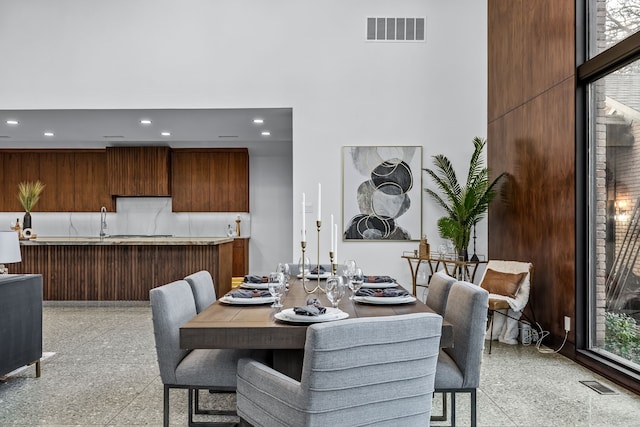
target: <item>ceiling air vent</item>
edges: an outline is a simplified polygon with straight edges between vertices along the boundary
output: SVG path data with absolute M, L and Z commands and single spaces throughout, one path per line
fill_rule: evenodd
M 369 17 L 367 20 L 367 34 L 366 36 L 368 41 L 395 41 L 406 42 L 425 41 L 426 27 L 426 18 L 397 18 Z

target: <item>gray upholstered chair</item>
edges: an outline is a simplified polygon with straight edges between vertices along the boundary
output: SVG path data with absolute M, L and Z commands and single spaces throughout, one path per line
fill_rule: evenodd
M 195 302 L 190 286 L 186 281 L 180 280 L 149 290 L 157 355 L 161 378 L 164 385 L 164 426 L 169 426 L 169 389 L 174 388 L 188 388 L 189 413 L 189 426 L 193 424 L 194 396 L 196 409 L 198 405 L 198 390 L 207 389 L 219 392 L 234 392 L 236 388 L 236 370 L 238 358 L 250 356 L 250 351 L 230 350 L 208 350 L 203 349 L 189 350 L 181 349 L 179 342 L 179 327 L 196 316 Z M 235 411 L 200 411 L 200 413 L 235 415 Z
M 451 289 L 447 301 L 444 319 L 453 325 L 454 333 L 454 347 L 440 350 L 437 365 L 435 388 L 435 392 L 451 393 L 451 425 L 455 427 L 456 393 L 471 393 L 471 427 L 476 426 L 477 421 L 476 400 L 476 390 L 479 385 L 482 356 L 487 319 L 488 299 L 488 292 L 474 284 L 462 281 L 455 281 Z
M 448 296 L 451 288 L 456 279 L 446 274 L 446 272 L 442 270 L 435 273 L 431 278 L 428 289 L 426 304 L 437 313 L 444 316 Z
M 294 427 L 373 425 L 380 426 L 424 426 L 429 424 L 435 370 L 441 332 L 442 317 L 430 312 L 405 315 L 351 319 L 310 325 L 307 331 L 302 375 L 300 383 L 252 359 L 240 359 L 238 369 L 237 410 L 243 424 L 247 422 L 255 426 Z
M 199 313 L 216 301 L 216 297 L 213 280 L 211 274 L 204 269 L 183 278 L 189 283 L 194 297 L 197 313 Z

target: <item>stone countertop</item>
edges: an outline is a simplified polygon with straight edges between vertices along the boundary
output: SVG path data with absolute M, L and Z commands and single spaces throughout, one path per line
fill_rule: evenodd
M 235 239 L 224 237 L 192 237 L 186 236 L 182 237 L 148 236 L 108 237 L 102 238 L 98 237 L 85 237 L 80 236 L 76 237 L 39 237 L 27 240 L 20 240 L 21 245 L 218 245 L 224 243 L 231 242 Z

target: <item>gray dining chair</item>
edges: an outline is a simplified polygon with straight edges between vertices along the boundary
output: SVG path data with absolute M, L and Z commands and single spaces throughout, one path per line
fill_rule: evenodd
M 182 325 L 196 316 L 195 301 L 189 284 L 182 279 L 150 290 L 149 293 L 151 305 L 157 356 L 161 379 L 164 385 L 164 427 L 169 426 L 169 389 L 174 388 L 188 389 L 188 417 L 189 425 L 205 424 L 193 422 L 194 406 L 201 413 L 224 415 L 236 415 L 235 411 L 202 410 L 198 408 L 198 390 L 203 389 L 213 390 L 217 392 L 236 392 L 236 370 L 238 359 L 252 355 L 250 351 L 222 349 L 200 349 L 188 350 L 180 348 L 179 337 L 179 330 Z M 228 423 L 208 423 L 205 425 L 231 425 Z
M 429 424 L 435 371 L 443 318 L 435 313 L 416 313 L 404 315 L 350 319 L 340 321 L 312 324 L 307 330 L 302 375 L 299 382 L 280 373 L 257 361 L 245 358 L 240 360 L 238 366 L 237 410 L 243 426 L 249 423 L 256 427 L 294 427 L 374 425 L 379 426 L 424 426 Z
M 452 286 L 447 301 L 444 319 L 453 325 L 454 335 L 454 347 L 441 349 L 438 357 L 435 384 L 435 392 L 451 393 L 451 425 L 454 427 L 456 422 L 456 393 L 470 393 L 471 405 L 471 427 L 477 426 L 476 392 L 480 381 L 480 372 L 487 319 L 488 299 L 489 295 L 487 291 L 474 284 L 462 281 L 455 281 Z
M 444 316 L 446 306 L 449 293 L 452 286 L 456 279 L 446 274 L 446 272 L 442 270 L 433 274 L 429 283 L 426 304 L 437 313 Z
M 194 297 L 197 313 L 199 313 L 216 301 L 216 295 L 212 276 L 207 270 L 202 270 L 185 277 L 184 279 L 189 283 Z

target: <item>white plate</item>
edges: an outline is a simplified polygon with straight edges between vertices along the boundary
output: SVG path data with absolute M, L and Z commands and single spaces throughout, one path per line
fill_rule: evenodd
M 310 274 L 306 274 L 305 277 L 307 279 L 317 279 L 318 277 L 318 275 L 317 274 L 309 273 Z M 332 275 L 331 274 L 330 272 L 325 272 L 320 274 L 320 279 L 325 279 Z M 298 278 L 302 278 L 302 274 L 298 274 L 297 276 Z
M 275 314 L 274 317 L 279 320 L 287 322 L 304 323 L 315 323 L 332 321 L 345 319 L 349 317 L 348 313 L 344 312 L 337 308 L 327 307 L 325 314 L 315 316 L 297 315 L 292 308 L 285 309 Z
M 354 300 L 361 303 L 374 304 L 380 305 L 395 304 L 403 304 L 415 302 L 416 300 L 415 296 L 407 295 L 409 296 L 391 297 L 383 297 L 361 296 L 354 296 Z
M 388 282 L 376 283 L 366 282 L 362 284 L 361 288 L 381 289 L 386 288 L 391 288 L 396 287 L 399 285 L 395 282 Z
M 250 289 L 267 290 L 268 288 L 268 283 L 250 283 L 242 282 L 240 285 L 241 288 Z
M 275 298 L 271 296 L 265 297 L 241 298 L 235 298 L 226 295 L 218 299 L 219 301 L 226 304 L 239 305 L 257 305 L 271 303 L 275 302 Z

